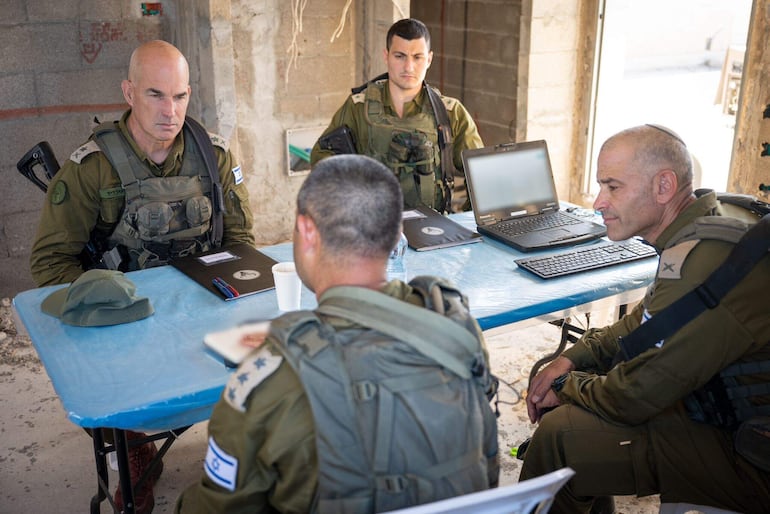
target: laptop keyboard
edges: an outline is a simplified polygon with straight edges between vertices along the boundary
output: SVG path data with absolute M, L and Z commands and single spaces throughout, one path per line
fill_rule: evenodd
M 494 225 L 494 231 L 510 236 L 514 236 L 525 233 L 581 223 L 580 220 L 559 211 L 551 213 L 547 213 L 535 216 L 529 216 L 500 222 Z
M 602 243 L 583 249 L 563 251 L 549 256 L 524 258 L 515 260 L 518 266 L 543 278 L 552 278 L 647 258 L 658 255 L 654 248 L 638 239 L 628 239 L 630 240 Z

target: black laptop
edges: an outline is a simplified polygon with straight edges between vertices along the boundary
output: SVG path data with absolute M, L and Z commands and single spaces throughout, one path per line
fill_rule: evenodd
M 479 232 L 524 252 L 567 246 L 594 240 L 607 234 L 603 225 L 569 213 L 560 208 L 548 153 L 546 141 L 540 140 L 464 150 L 462 154 L 469 197 Z
M 402 214 L 403 231 L 410 247 L 417 251 L 424 251 L 472 243 L 481 242 L 481 235 L 463 226 L 429 207 L 421 205 L 411 209 L 404 210 Z
M 171 265 L 175 267 L 213 293 L 227 301 L 275 288 L 272 267 L 277 262 L 248 244 L 237 244 L 171 260 Z

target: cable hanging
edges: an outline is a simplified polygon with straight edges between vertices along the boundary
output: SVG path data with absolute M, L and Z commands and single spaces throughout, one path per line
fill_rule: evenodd
M 302 30 L 302 19 L 306 5 L 308 0 L 291 0 L 292 20 L 292 39 L 287 51 L 290 56 L 285 72 L 285 85 L 288 85 L 290 70 L 292 66 L 297 67 L 297 60 L 299 53 L 298 37 Z M 347 0 L 343 8 L 338 25 L 330 37 L 330 43 L 341 36 L 344 30 L 347 16 L 352 0 Z M 401 18 L 406 18 L 405 13 L 396 0 L 390 0 L 398 12 Z

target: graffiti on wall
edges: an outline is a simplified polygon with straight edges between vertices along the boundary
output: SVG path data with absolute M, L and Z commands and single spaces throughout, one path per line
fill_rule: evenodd
M 140 43 L 160 38 L 161 28 L 158 24 L 136 23 L 121 21 L 102 21 L 100 22 L 91 22 L 80 28 L 79 32 L 80 50 L 82 56 L 88 64 L 93 64 L 109 45 L 120 45 Z

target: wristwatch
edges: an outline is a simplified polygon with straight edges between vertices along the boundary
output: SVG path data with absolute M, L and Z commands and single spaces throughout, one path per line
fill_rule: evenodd
M 568 378 L 568 372 L 559 376 L 553 381 L 551 385 L 551 389 L 556 393 L 560 392 L 562 390 L 567 378 Z

